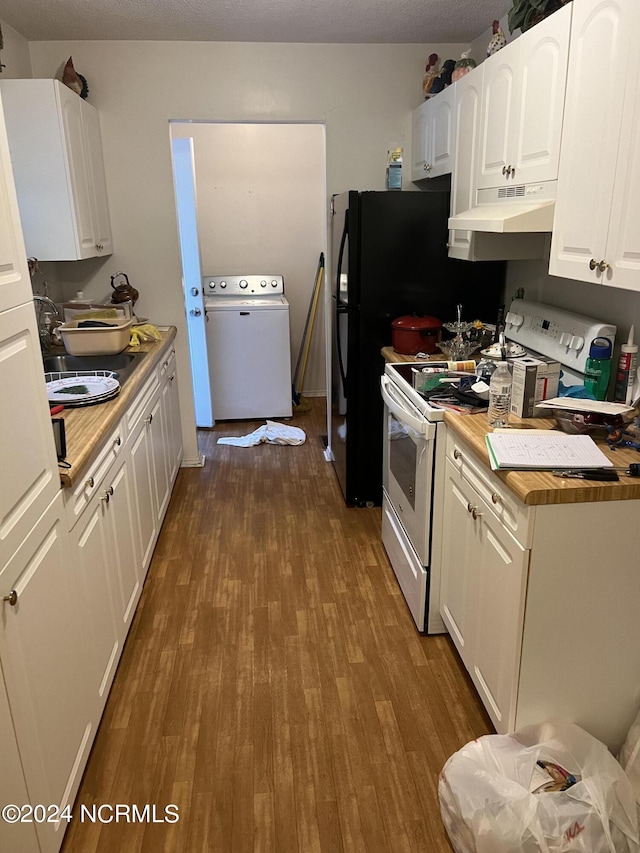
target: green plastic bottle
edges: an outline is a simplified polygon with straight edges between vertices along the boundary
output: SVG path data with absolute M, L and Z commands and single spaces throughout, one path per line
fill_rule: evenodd
M 611 376 L 611 367 L 612 345 L 610 339 L 599 337 L 592 341 L 585 367 L 585 377 L 584 384 L 587 391 L 593 395 L 595 399 L 601 401 L 605 400 Z

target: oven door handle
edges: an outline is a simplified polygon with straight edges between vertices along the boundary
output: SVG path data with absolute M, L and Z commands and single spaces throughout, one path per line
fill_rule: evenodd
M 387 376 L 381 375 L 381 392 L 383 400 L 389 409 L 400 422 L 408 426 L 418 433 L 428 438 L 432 437 L 435 432 L 435 425 L 431 423 L 421 416 L 417 417 L 406 409 L 403 401 L 396 396 L 398 392 L 394 388 L 392 381 Z

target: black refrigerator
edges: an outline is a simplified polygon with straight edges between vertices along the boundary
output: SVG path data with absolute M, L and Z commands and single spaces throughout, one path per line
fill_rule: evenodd
M 449 258 L 447 248 L 450 193 L 435 191 L 349 191 L 332 197 L 331 253 L 332 319 L 332 368 L 331 447 L 334 468 L 347 504 L 359 506 L 380 505 L 382 494 L 383 407 L 379 379 L 385 368 L 380 349 L 391 344 L 392 320 L 407 314 L 432 315 L 444 322 L 455 320 L 457 303 L 463 304 L 463 319 L 494 322 L 504 287 L 505 266 L 504 262 L 467 262 Z

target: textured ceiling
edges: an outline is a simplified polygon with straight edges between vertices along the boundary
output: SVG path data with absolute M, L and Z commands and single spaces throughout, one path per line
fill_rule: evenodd
M 502 17 L 512 4 L 511 0 L 27 0 L 1 0 L 0 18 L 29 40 L 162 40 L 314 43 L 426 43 L 469 42 L 489 27 L 493 19 Z

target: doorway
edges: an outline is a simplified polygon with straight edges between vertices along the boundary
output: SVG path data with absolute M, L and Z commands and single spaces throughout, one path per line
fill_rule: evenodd
M 284 276 L 285 294 L 290 306 L 292 376 L 301 343 L 321 252 L 326 252 L 326 157 L 325 128 L 323 123 L 232 123 L 172 121 L 170 125 L 176 199 L 183 261 L 183 270 L 197 427 L 212 427 L 216 413 L 211 411 L 211 395 L 206 352 L 206 315 L 202 301 L 202 277 L 210 275 L 276 274 Z M 321 300 L 313 331 L 304 388 L 305 396 L 326 396 L 325 333 Z

